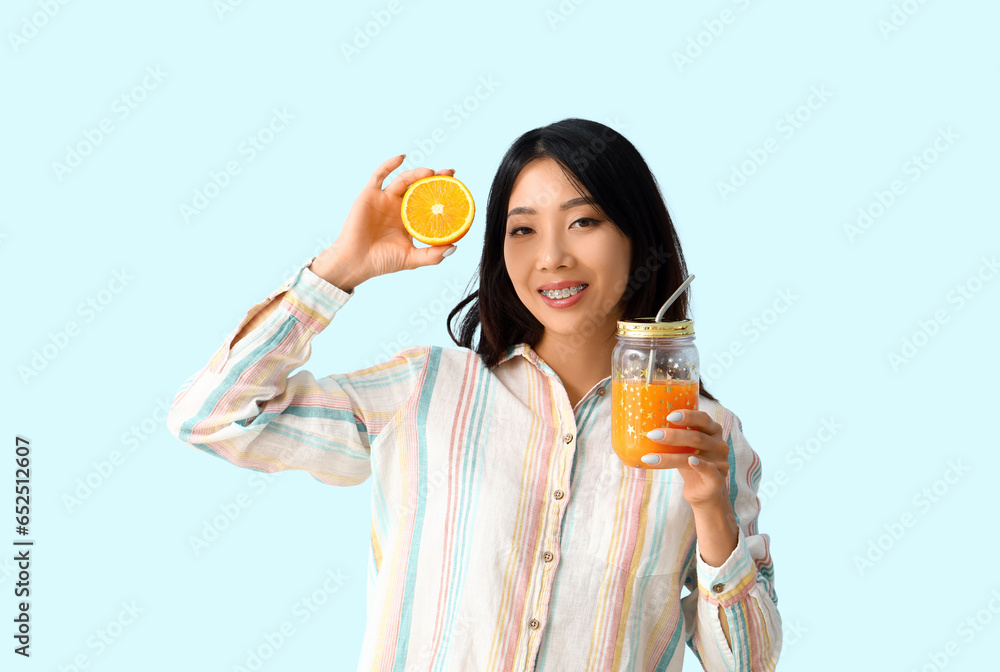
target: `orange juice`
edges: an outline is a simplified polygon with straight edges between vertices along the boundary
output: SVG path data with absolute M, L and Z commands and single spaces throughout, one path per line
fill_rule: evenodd
M 616 453 L 625 464 L 634 467 L 649 468 L 640 458 L 647 453 L 695 453 L 695 449 L 683 446 L 672 446 L 654 442 L 646 437 L 646 433 L 657 428 L 671 428 L 686 429 L 690 427 L 666 421 L 666 416 L 675 410 L 698 410 L 699 383 L 695 381 L 656 381 L 652 383 L 612 380 L 612 387 L 612 444 Z

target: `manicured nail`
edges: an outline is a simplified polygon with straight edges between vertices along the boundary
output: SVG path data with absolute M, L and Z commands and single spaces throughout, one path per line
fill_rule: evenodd
M 647 438 L 655 441 L 660 440 L 664 437 L 664 432 L 660 429 L 654 429 L 646 434 Z
M 657 454 L 649 454 L 641 456 L 641 461 L 647 464 L 652 465 L 658 464 L 660 460 L 660 456 Z
M 679 421 L 682 417 L 682 413 L 679 411 L 674 411 L 666 417 L 666 421 L 675 422 Z
M 694 466 L 700 464 L 700 460 L 696 457 L 692 456 L 690 456 L 688 460 L 691 465 Z
M 454 252 L 457 248 L 458 247 L 454 246 L 449 248 L 443 253 L 442 258 L 447 257 Z

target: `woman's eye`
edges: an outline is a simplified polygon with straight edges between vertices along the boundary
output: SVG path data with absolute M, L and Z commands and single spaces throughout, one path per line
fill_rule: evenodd
M 596 220 L 592 218 L 580 218 L 573 221 L 573 225 L 581 222 L 586 223 L 586 228 L 590 228 L 601 220 Z M 515 236 L 523 235 L 518 233 L 518 232 L 522 230 L 530 232 L 532 230 L 528 227 L 520 226 L 510 231 L 509 236 Z

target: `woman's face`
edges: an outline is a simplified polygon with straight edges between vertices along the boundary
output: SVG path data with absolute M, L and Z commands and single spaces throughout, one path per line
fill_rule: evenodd
M 506 267 L 519 299 L 545 328 L 545 336 L 595 336 L 603 340 L 614 332 L 621 310 L 619 303 L 627 286 L 631 254 L 631 241 L 594 205 L 583 199 L 553 159 L 545 158 L 531 161 L 516 178 L 510 197 L 504 247 Z M 587 285 L 581 292 L 565 299 L 547 299 L 539 290 L 554 284 L 558 287 Z

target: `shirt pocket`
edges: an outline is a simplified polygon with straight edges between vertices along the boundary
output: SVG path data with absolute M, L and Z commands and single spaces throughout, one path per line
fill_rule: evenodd
M 683 480 L 676 469 L 641 469 L 625 466 L 613 452 L 609 452 L 604 458 L 591 513 L 588 551 L 596 559 L 634 576 L 653 576 L 675 574 L 681 571 L 684 559 L 679 538 L 684 532 L 677 527 L 678 507 L 685 505 L 682 494 Z

